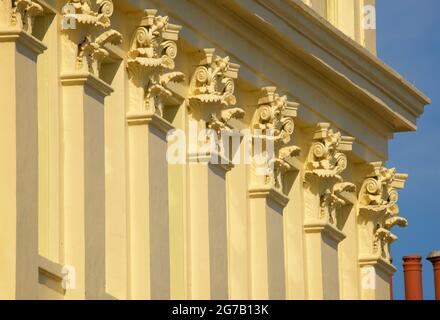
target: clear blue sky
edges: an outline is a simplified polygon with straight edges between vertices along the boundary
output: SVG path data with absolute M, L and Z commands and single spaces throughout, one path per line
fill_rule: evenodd
M 427 107 L 425 113 L 418 123 L 419 128 L 417 133 L 401 133 L 396 135 L 394 140 L 390 144 L 390 159 L 387 166 L 395 167 L 401 172 L 411 175 L 405 190 L 400 192 L 399 203 L 401 214 L 409 220 L 409 227 L 395 231 L 399 238 L 392 248 L 394 263 L 399 269 L 394 278 L 394 293 L 396 299 L 404 299 L 404 289 L 402 265 L 402 257 L 411 254 L 418 254 L 424 256 L 424 299 L 434 299 L 433 275 L 431 263 L 425 260 L 428 253 L 435 249 L 440 250 L 440 195 L 439 191 L 440 175 L 440 0 L 377 0 L 377 16 L 378 56 L 389 65 L 395 69 L 432 99 L 432 105 Z

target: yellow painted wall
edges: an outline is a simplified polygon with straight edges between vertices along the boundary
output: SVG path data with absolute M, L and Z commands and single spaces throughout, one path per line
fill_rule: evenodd
M 354 43 L 353 39 L 375 53 L 375 30 L 361 30 L 361 7 L 375 1 L 323 0 L 265 2 L 240 1 L 220 6 L 217 1 L 201 2 L 182 0 L 114 1 L 114 14 L 109 16 L 108 34 L 96 24 L 77 24 L 77 29 L 61 30 L 62 8 L 66 1 L 30 1 L 39 15 L 31 25 L 6 2 L 0 3 L 0 148 L 5 156 L 0 157 L 0 299 L 389 299 L 389 276 L 395 271 L 387 254 L 393 236 L 386 220 L 394 206 L 388 194 L 403 188 L 407 176 L 385 169 L 388 141 L 396 131 L 411 131 L 429 99 L 401 81 L 399 77 Z M 200 130 L 208 127 L 234 130 L 276 127 L 283 138 L 275 145 L 276 171 L 258 176 L 255 164 L 234 163 L 211 164 L 201 163 L 167 164 L 167 132 L 180 130 L 188 147 L 193 122 Z M 379 194 L 386 203 L 383 220 L 365 220 L 371 207 L 365 182 L 384 185 Z M 147 58 L 142 35 L 156 25 L 161 45 L 150 44 L 156 56 Z M 375 289 L 364 288 L 362 269 L 373 266 Z M 378 241 L 377 223 L 385 229 L 386 239 Z M 157 16 L 168 16 L 167 28 L 161 29 Z M 194 160 L 198 154 L 185 149 L 184 160 Z M 207 85 L 203 77 L 215 73 L 214 86 Z M 242 136 L 238 147 L 242 154 L 247 150 L 247 142 Z M 321 18 L 325 18 L 349 37 L 343 36 Z M 383 172 L 391 173 L 394 179 L 384 179 Z M 230 12 L 236 12 L 243 19 L 233 19 Z M 386 79 L 377 84 L 372 78 Z M 87 46 L 86 36 L 94 45 Z

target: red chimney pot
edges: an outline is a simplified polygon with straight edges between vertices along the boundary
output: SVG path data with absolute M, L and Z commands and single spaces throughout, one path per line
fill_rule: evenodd
M 409 256 L 403 257 L 404 280 L 405 282 L 405 292 L 406 300 L 423 300 L 422 275 L 422 262 L 421 264 L 422 257 L 414 255 L 415 256 Z
M 433 251 L 428 255 L 427 260 L 429 260 L 433 265 L 434 272 L 434 276 L 435 290 L 436 300 L 440 300 L 440 251 Z

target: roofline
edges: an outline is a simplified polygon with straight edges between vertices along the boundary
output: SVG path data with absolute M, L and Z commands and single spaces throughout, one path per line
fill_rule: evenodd
M 305 15 L 311 18 L 310 21 L 314 22 L 318 26 L 325 32 L 329 33 L 340 43 L 350 48 L 358 53 L 363 58 L 385 73 L 385 75 L 401 84 L 405 89 L 422 103 L 428 105 L 432 103 L 431 99 L 407 80 L 403 76 L 372 53 L 360 44 L 348 36 L 325 19 L 307 5 L 300 0 L 280 0 L 292 6 Z

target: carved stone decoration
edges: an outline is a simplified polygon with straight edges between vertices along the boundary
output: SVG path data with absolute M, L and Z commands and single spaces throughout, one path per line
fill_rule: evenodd
M 113 14 L 114 8 L 112 0 L 96 0 L 94 6 L 91 0 L 68 0 L 66 4 L 75 9 L 75 14 L 64 12 L 62 17 L 76 20 L 77 28 L 81 29 L 80 33 L 85 35 L 77 42 L 78 47 L 77 54 L 76 69 L 82 71 L 87 71 L 98 77 L 102 61 L 110 54 L 104 47 L 107 43 L 114 45 L 118 45 L 122 43 L 122 35 L 116 30 L 110 29 L 111 23 L 110 18 Z M 68 29 L 64 32 L 79 32 L 75 30 Z
M 181 26 L 170 24 L 168 16 L 156 16 L 157 10 L 144 10 L 145 15 L 135 33 L 131 43 L 131 47 L 128 53 L 127 64 L 130 74 L 137 84 L 145 88 L 145 103 L 146 109 L 163 117 L 163 103 L 164 99 L 172 95 L 166 86 L 171 82 L 182 82 L 185 77 L 183 73 L 179 72 L 168 72 L 176 67 L 174 60 L 177 55 L 177 47 L 176 43 Z
M 298 103 L 288 101 L 287 96 L 280 96 L 276 91 L 276 87 L 266 87 L 262 89 L 262 95 L 258 102 L 258 108 L 254 116 L 252 123 L 254 141 L 260 140 L 264 149 L 262 150 L 264 158 L 270 158 L 267 164 L 267 172 L 265 175 L 265 184 L 283 194 L 285 192 L 284 187 L 283 178 L 285 174 L 293 169 L 291 161 L 293 158 L 299 156 L 300 152 L 300 148 L 296 146 L 289 146 L 294 132 L 294 119 L 296 116 L 299 105 Z M 273 154 L 271 158 L 268 152 L 268 144 L 273 142 Z
M 96 0 L 97 7 L 93 5 L 91 0 L 68 0 L 67 4 L 71 5 L 75 10 L 75 13 L 71 14 L 70 13 L 69 17 L 75 19 L 78 23 L 83 24 L 87 24 L 95 27 L 108 28 L 111 26 L 110 18 L 113 14 L 114 8 L 112 0 Z M 68 15 L 66 12 L 65 15 Z
M 319 194 L 320 204 L 320 210 L 318 219 L 335 227 L 340 228 L 338 224 L 338 210 L 349 204 L 343 194 L 346 193 L 350 194 L 356 192 L 356 186 L 352 183 L 348 182 L 344 182 L 341 175 L 347 167 L 348 161 L 347 157 L 344 151 L 350 151 L 352 147 L 353 138 L 344 136 L 339 132 L 334 132 L 330 127 L 330 123 L 319 123 L 313 137 L 315 141 L 312 143 L 305 166 L 305 175 L 306 185 L 315 192 Z
M 398 193 L 397 189 L 403 188 L 407 175 L 396 173 L 395 169 L 388 169 L 382 166 L 381 162 L 372 163 L 373 169 L 371 174 L 366 177 L 359 194 L 359 221 L 362 233 L 364 233 L 363 238 L 371 242 L 363 245 L 364 253 L 376 255 L 390 262 L 390 244 L 398 239 L 397 238 L 390 230 L 395 226 L 406 227 L 408 223 L 406 219 L 398 216 L 399 210 L 397 203 L 398 199 Z
M 234 95 L 235 86 L 234 81 L 238 75 L 238 65 L 230 63 L 230 59 L 228 56 L 223 58 L 219 56 L 215 55 L 215 49 L 210 48 L 204 50 L 205 57 L 197 68 L 191 80 L 189 99 L 199 101 L 203 103 L 219 103 L 225 106 L 231 106 L 236 104 L 236 99 Z
M 229 155 L 224 154 L 224 143 L 229 143 L 226 139 L 232 131 L 232 127 L 228 122 L 232 119 L 242 119 L 245 114 L 243 109 L 233 106 L 237 103 L 234 95 L 235 85 L 234 81 L 238 76 L 239 65 L 231 63 L 229 57 L 221 57 L 215 54 L 215 49 L 209 48 L 203 50 L 204 56 L 194 72 L 190 82 L 189 94 L 188 101 L 192 117 L 197 118 L 206 124 L 206 128 L 211 129 L 217 134 L 215 143 L 212 143 L 210 135 L 207 140 L 217 150 L 211 150 L 226 160 L 229 160 Z
M 207 127 L 214 130 L 217 134 L 217 135 L 221 135 L 222 132 L 231 132 L 231 128 L 226 124 L 232 119 L 242 119 L 244 116 L 244 110 L 240 108 L 228 108 L 230 109 L 221 110 L 220 114 L 220 118 L 214 113 L 211 114 L 210 118 L 207 123 Z
M 29 34 L 32 34 L 35 17 L 43 15 L 43 9 L 41 5 L 32 0 L 12 0 L 12 26 L 18 26 L 24 31 Z

